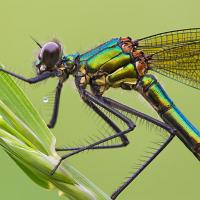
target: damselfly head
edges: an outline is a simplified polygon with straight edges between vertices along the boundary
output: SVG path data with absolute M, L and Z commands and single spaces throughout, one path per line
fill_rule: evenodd
M 39 74 L 45 71 L 53 70 L 62 58 L 62 48 L 59 42 L 55 41 L 51 41 L 46 43 L 41 47 L 41 48 L 39 53 L 37 62 L 36 66 Z

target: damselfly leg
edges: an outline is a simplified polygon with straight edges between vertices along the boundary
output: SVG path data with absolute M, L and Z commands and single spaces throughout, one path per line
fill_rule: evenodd
M 170 133 L 174 133 L 175 130 L 165 123 L 147 115 L 134 109 L 120 103 L 112 99 L 105 97 L 101 97 L 103 100 L 105 102 L 110 106 L 118 110 L 125 111 L 125 112 L 138 117 L 151 123 L 165 130 Z M 84 101 L 86 103 L 91 107 L 93 111 L 97 113 L 98 115 L 102 117 L 102 119 L 106 121 L 109 125 L 111 127 L 117 132 L 121 132 L 121 131 L 115 123 L 106 115 L 93 103 Z M 122 144 L 112 145 L 95 146 L 89 149 L 105 149 L 121 147 L 127 146 L 129 143 L 129 142 L 128 138 L 124 135 L 123 138 L 121 135 Z M 71 151 L 78 150 L 84 147 L 70 147 L 66 148 L 56 148 L 56 151 Z
M 113 120 L 112 120 L 102 111 L 92 102 L 86 101 L 87 100 L 83 101 L 97 114 L 110 126 L 115 133 L 121 132 L 121 130 L 116 124 Z M 128 138 L 124 135 L 120 136 L 119 136 L 122 142 L 121 144 L 106 145 L 100 146 L 100 145 L 92 147 L 91 149 L 107 149 L 118 148 L 126 146 L 130 143 L 129 142 Z M 70 147 L 68 148 L 56 148 L 56 151 L 71 151 L 78 150 L 84 147 Z
M 30 78 L 26 78 L 22 76 L 9 71 L 2 68 L 0 68 L 0 72 L 1 71 L 10 75 L 14 77 L 30 84 L 38 83 L 39 82 L 51 77 L 55 77 L 56 76 L 56 72 L 52 71 L 53 72 L 48 71 L 36 76 L 37 77 Z
M 162 151 L 163 150 L 164 150 L 167 145 L 171 142 L 175 135 L 173 134 L 174 135 L 169 135 L 169 136 L 164 143 L 162 143 L 160 147 L 156 150 L 154 154 L 146 160 L 142 166 L 134 173 L 118 188 L 117 189 L 117 190 L 112 193 L 111 198 L 113 200 L 117 198 L 120 194 L 121 193 L 128 187 L 128 185 L 132 183 L 141 173 Z
M 99 116 L 111 127 L 113 131 L 117 133 L 122 132 L 121 130 L 116 123 L 112 120 L 102 111 L 96 106 L 96 104 L 89 100 L 85 99 L 84 98 L 84 103 L 85 103 Z M 107 149 L 118 148 L 126 146 L 129 144 L 129 140 L 128 139 L 125 135 L 120 135 L 122 136 L 119 136 L 122 142 L 121 144 L 107 145 L 100 146 L 100 145 L 92 147 L 91 149 Z M 78 150 L 84 147 L 70 147 L 68 148 L 56 148 L 57 151 L 71 151 Z M 104 98 L 102 97 L 101 97 L 102 99 Z
M 55 71 L 47 71 L 40 74 L 35 77 L 31 78 L 26 78 L 22 76 L 9 71 L 2 68 L 0 68 L 0 72 L 1 71 L 10 75 L 18 79 L 30 84 L 34 84 L 49 78 L 52 77 L 59 76 L 57 72 Z M 59 81 L 56 88 L 56 92 L 55 96 L 54 103 L 53 111 L 51 119 L 47 126 L 50 128 L 53 128 L 55 126 L 57 119 L 59 107 L 60 97 L 61 92 L 63 84 L 63 82 L 64 81 L 60 80 Z
M 63 85 L 63 82 L 61 81 L 59 81 L 56 88 L 56 92 L 55 96 L 54 101 L 53 113 L 50 121 L 48 125 L 46 125 L 50 128 L 53 128 L 55 125 L 57 120 L 59 108 L 60 97 Z
M 104 97 L 104 100 L 112 107 L 119 110 L 127 112 L 140 117 L 141 118 L 151 122 L 152 123 L 166 130 L 170 134 L 164 142 L 160 144 L 159 148 L 145 161 L 138 170 L 134 173 L 115 191 L 113 193 L 111 196 L 111 199 L 115 199 L 127 188 L 129 184 L 133 182 L 142 172 L 165 148 L 172 140 L 174 138 L 176 130 L 172 128 L 168 125 L 147 115 L 144 114 L 129 107 L 120 103 L 109 98 Z
M 54 173 L 64 159 L 65 159 L 80 152 L 84 151 L 88 149 L 112 148 L 119 147 L 119 145 L 117 146 L 102 146 L 98 147 L 98 145 L 118 137 L 124 136 L 135 128 L 135 124 L 128 118 L 119 112 L 118 110 L 126 110 L 133 113 L 133 111 L 135 115 L 139 115 L 140 117 L 149 121 L 166 130 L 171 133 L 174 131 L 168 126 L 164 123 L 154 119 L 150 117 L 132 109 L 131 108 L 127 109 L 125 109 L 129 107 L 123 107 L 123 104 L 118 103 L 115 101 L 108 98 L 104 98 L 104 97 L 99 98 L 93 95 L 87 91 L 86 90 L 82 93 L 84 96 L 83 98 L 87 100 L 95 109 L 92 109 L 96 112 L 113 128 L 115 126 L 113 121 L 107 117 L 105 119 L 105 114 L 102 113 L 98 108 L 94 106 L 96 104 L 101 107 L 105 109 L 119 118 L 126 123 L 128 127 L 125 131 L 121 131 L 120 129 L 116 128 L 115 127 L 116 134 L 98 141 L 90 145 L 78 148 L 64 149 L 56 149 L 59 151 L 75 150 L 73 152 L 63 156 L 58 164 L 54 169 L 52 172 L 52 174 Z M 122 146 L 121 144 L 120 147 Z
M 106 121 L 116 132 L 116 137 L 120 137 L 122 136 L 118 134 L 122 132 L 121 131 L 120 129 L 115 126 L 117 125 L 101 111 L 95 104 L 97 104 L 105 108 L 105 105 L 109 105 L 113 110 L 117 111 L 121 110 L 136 116 L 140 117 L 140 118 L 150 122 L 161 128 L 165 130 L 170 134 L 167 138 L 147 160 L 141 166 L 133 175 L 129 177 L 127 181 L 126 181 L 111 195 L 111 199 L 116 199 L 126 188 L 132 182 L 139 176 L 142 172 L 164 149 L 171 141 L 175 135 L 175 129 L 172 128 L 168 125 L 143 113 L 129 107 L 109 98 L 103 97 L 99 98 L 95 97 L 89 93 L 87 91 L 86 94 L 88 101 L 88 105 Z M 77 153 L 83 151 L 87 149 L 100 149 L 120 147 L 125 146 L 123 143 L 121 145 L 105 146 L 96 146 L 96 144 L 93 144 L 86 147 L 72 148 L 57 149 L 57 151 L 64 151 L 73 150 L 72 154 L 67 154 L 65 157 L 64 155 L 61 161 L 68 157 Z M 56 172 L 54 171 L 58 168 L 55 168 L 53 172 Z M 98 103 L 99 101 L 104 103 Z M 110 140 L 114 138 L 112 138 L 107 139 Z M 125 137 L 127 136 L 123 135 L 121 135 Z M 55 166 L 58 167 L 59 165 Z
M 96 109 L 97 107 L 95 108 L 99 115 L 116 131 L 116 133 L 106 138 L 104 138 L 94 143 L 84 147 L 82 147 L 66 155 L 62 156 L 60 162 L 56 165 L 51 174 L 55 174 L 54 173 L 59 166 L 63 160 L 71 156 L 79 153 L 84 151 L 88 149 L 91 149 L 106 142 L 115 138 L 120 137 L 122 138 L 122 141 L 126 139 L 127 138 L 124 138 L 125 135 L 130 132 L 135 128 L 135 124 L 128 118 L 115 109 L 110 107 L 107 103 L 104 102 L 102 98 L 99 98 L 95 96 L 88 92 L 88 91 L 85 90 L 81 92 L 84 96 L 82 98 L 94 105 L 95 104 L 103 108 L 117 117 L 121 120 L 127 125 L 127 129 L 123 131 L 122 131 L 116 126 L 112 120 L 107 117 L 105 119 L 105 114 L 102 114 L 99 109 Z M 111 146 L 106 147 L 109 148 L 114 148 L 128 145 L 125 143 L 121 144 L 123 145 Z M 105 147 L 100 147 L 103 148 Z M 111 125 L 112 123 L 112 127 Z

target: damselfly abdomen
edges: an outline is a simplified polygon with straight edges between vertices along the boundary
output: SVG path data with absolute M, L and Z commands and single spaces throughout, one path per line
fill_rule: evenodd
M 71 156 L 88 149 L 96 149 L 117 148 L 127 146 L 129 142 L 126 134 L 132 131 L 136 126 L 134 122 L 119 111 L 124 111 L 150 122 L 164 129 L 169 132 L 169 136 L 166 140 L 148 160 L 121 186 L 112 194 L 111 198 L 114 199 L 138 176 L 171 141 L 175 135 L 178 136 L 188 149 L 200 160 L 200 132 L 188 120 L 180 111 L 169 97 L 161 85 L 153 75 L 151 75 L 151 70 L 200 90 L 200 29 L 194 28 L 167 32 L 140 39 L 134 40 L 129 37 L 121 38 L 115 38 L 83 54 L 76 53 L 76 54 L 63 55 L 61 46 L 57 41 L 48 42 L 42 45 L 36 42 L 41 49 L 36 64 L 37 76 L 33 78 L 28 79 L 10 72 L 5 69 L 0 69 L 2 71 L 29 83 L 35 83 L 51 77 L 58 77 L 59 81 L 56 90 L 53 114 L 50 123 L 48 124 L 49 128 L 53 128 L 57 120 L 60 96 L 63 84 L 68 79 L 69 75 L 73 76 L 78 90 L 83 101 L 107 123 L 115 133 L 107 138 L 102 139 L 87 146 L 62 149 L 56 149 L 59 151 L 73 151 L 63 157 L 52 172 L 52 175 L 63 160 Z M 163 120 L 162 122 L 109 98 L 105 97 L 105 92 L 111 88 L 120 88 L 124 90 L 133 90 L 139 92 L 153 107 Z M 121 130 L 118 125 L 103 112 L 100 107 L 111 113 L 127 124 L 127 129 Z M 115 138 L 120 136 L 122 144 L 108 145 L 102 144 Z M 89 85 L 90 90 L 87 89 Z

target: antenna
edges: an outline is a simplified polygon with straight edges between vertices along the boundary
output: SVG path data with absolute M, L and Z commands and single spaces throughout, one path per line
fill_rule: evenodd
M 30 37 L 41 49 L 42 47 L 42 45 L 38 42 L 37 41 L 35 38 L 30 35 Z

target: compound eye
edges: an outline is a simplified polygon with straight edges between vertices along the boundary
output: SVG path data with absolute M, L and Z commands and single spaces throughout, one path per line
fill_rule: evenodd
M 57 62 L 59 61 L 61 54 L 61 46 L 58 44 L 54 42 L 49 42 L 45 44 L 44 45 L 42 48 L 38 57 L 39 57 L 44 65 L 48 68 L 54 67 Z

